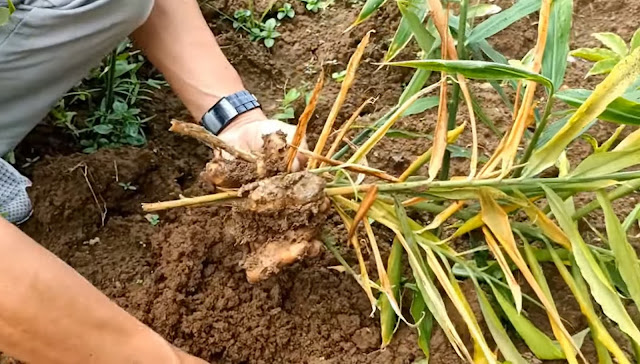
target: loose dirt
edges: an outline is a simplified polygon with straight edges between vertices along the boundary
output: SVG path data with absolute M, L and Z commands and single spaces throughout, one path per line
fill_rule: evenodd
M 160 223 L 152 227 L 139 207 L 140 203 L 200 195 L 209 189 L 198 177 L 213 154 L 195 141 L 167 133 L 170 118 L 188 119 L 187 113 L 170 91 L 158 92 L 145 109 L 158 117 L 150 122 L 148 147 L 100 151 L 92 155 L 77 154 L 67 136 L 48 126 L 37 127 L 18 149 L 20 166 L 27 158 L 40 157 L 39 161 L 22 169 L 35 183 L 30 192 L 35 206 L 34 216 L 22 229 L 69 264 L 116 302 L 179 347 L 211 362 L 232 363 L 410 363 L 422 357 L 412 330 L 402 324 L 390 346 L 381 351 L 377 316 L 370 317 L 371 306 L 358 284 L 349 276 L 330 268 L 339 264 L 323 249 L 317 257 L 302 260 L 259 283 L 248 284 L 243 265 L 255 246 L 277 236 L 309 215 L 289 215 L 268 222 L 257 220 L 229 205 L 175 210 L 159 213 Z M 272 51 L 249 41 L 244 34 L 234 32 L 229 21 L 224 21 L 207 5 L 202 6 L 224 51 L 245 80 L 247 88 L 258 95 L 268 113 L 275 112 L 285 86 L 312 85 L 322 64 L 334 63 L 330 71 L 342 71 L 362 36 L 373 27 L 376 31 L 362 61 L 357 81 L 337 121 L 342 122 L 368 97 L 379 96 L 376 104 L 365 109 L 360 124 L 374 120 L 394 104 L 411 74 L 409 69 L 377 69 L 400 17 L 392 1 L 371 20 L 351 32 L 343 34 L 361 7 L 340 0 L 319 15 L 305 12 L 301 4 L 295 0 L 296 18 L 279 28 L 282 34 Z M 589 35 L 593 31 L 614 31 L 629 39 L 640 17 L 639 1 L 576 0 L 572 47 L 597 45 Z M 428 147 L 428 140 L 388 138 L 370 155 L 369 164 L 395 174 L 402 170 Z M 510 57 L 519 59 L 534 45 L 536 18 L 531 16 L 491 39 L 496 48 Z M 340 85 L 329 81 L 310 126 L 309 143 L 313 145 Z M 574 333 L 586 326 L 566 289 L 553 289 L 559 308 Z M 432 363 L 460 363 L 440 330 L 435 331 L 432 343 Z M 499 108 L 500 100 L 488 89 L 480 97 L 489 116 L 504 130 L 511 117 Z M 344 240 L 346 233 L 336 215 L 322 215 L 322 226 L 340 239 L 340 249 L 350 262 L 356 263 Z M 434 115 L 404 119 L 397 127 L 416 132 L 431 132 Z M 577 60 L 570 67 L 566 85 L 587 87 L 595 82 L 582 79 L 589 66 Z M 227 0 L 212 5 L 228 14 L 246 5 L 240 0 Z M 492 134 L 481 129 L 485 151 L 493 151 L 496 141 Z M 384 253 L 388 251 L 391 237 L 381 230 L 379 242 Z M 592 130 L 599 140 L 616 126 L 604 125 Z M 579 143 L 572 152 L 573 158 L 583 156 L 589 146 Z M 532 310 L 532 319 L 544 327 L 546 318 Z M 620 203 L 619 211 L 629 211 L 636 201 Z M 464 161 L 456 161 L 454 172 L 463 173 Z M 495 1 L 505 8 L 513 4 L 508 0 Z M 124 189 L 120 182 L 135 186 L 136 190 Z M 589 342 L 585 343 L 588 355 L 594 356 Z

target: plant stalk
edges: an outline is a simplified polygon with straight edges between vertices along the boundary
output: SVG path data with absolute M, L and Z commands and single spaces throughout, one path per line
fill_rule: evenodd
M 111 54 L 109 58 L 109 68 L 107 73 L 106 90 L 106 100 L 105 104 L 106 112 L 110 114 L 113 109 L 113 105 L 115 96 L 115 78 L 117 59 L 117 49 L 114 49 Z
M 468 0 L 462 0 L 460 3 L 460 10 L 457 46 L 458 59 L 462 60 L 466 59 L 466 51 L 465 47 L 467 18 L 468 10 Z M 455 127 L 459 105 L 461 88 L 460 90 L 460 84 L 456 83 L 453 86 L 452 98 L 449 107 L 449 117 L 447 127 L 448 131 L 452 131 Z M 440 180 L 448 180 L 449 178 L 451 153 L 447 148 L 443 157 L 442 167 L 439 175 Z M 473 110 L 469 110 L 469 112 L 474 112 Z

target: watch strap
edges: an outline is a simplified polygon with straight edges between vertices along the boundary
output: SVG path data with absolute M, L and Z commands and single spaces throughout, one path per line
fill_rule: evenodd
M 254 95 L 245 90 L 223 97 L 212 107 L 205 114 L 202 119 L 202 125 L 209 131 L 215 135 L 217 135 L 235 119 L 238 115 L 259 107 L 261 107 Z

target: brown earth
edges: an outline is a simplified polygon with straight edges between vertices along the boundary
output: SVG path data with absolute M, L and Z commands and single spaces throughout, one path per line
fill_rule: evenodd
M 74 153 L 66 136 L 48 126 L 40 126 L 19 146 L 19 162 L 38 156 L 41 160 L 22 169 L 35 182 L 31 192 L 35 208 L 34 216 L 22 229 L 77 270 L 112 299 L 176 345 L 211 362 L 234 363 L 410 363 L 421 358 L 412 329 L 401 325 L 390 347 L 380 351 L 379 327 L 365 294 L 352 278 L 329 268 L 338 264 L 329 252 L 323 252 L 318 258 L 301 261 L 262 283 L 248 284 L 241 263 L 249 253 L 249 245 L 237 243 L 261 234 L 230 206 L 173 210 L 160 214 L 160 224 L 152 227 L 140 209 L 140 203 L 198 195 L 205 189 L 196 179 L 212 155 L 205 147 L 167 132 L 170 118 L 188 118 L 183 107 L 170 91 L 158 92 L 146 109 L 157 116 L 150 124 L 148 132 L 150 141 L 147 147 L 100 151 L 92 155 Z M 247 88 L 256 93 L 268 113 L 274 113 L 286 86 L 312 85 L 322 64 L 335 63 L 331 70 L 342 71 L 366 30 L 377 29 L 366 52 L 353 89 L 337 121 L 343 122 L 366 98 L 378 96 L 377 104 L 366 109 L 361 122 L 372 121 L 394 103 L 411 74 L 407 69 L 377 69 L 400 16 L 392 2 L 369 21 L 349 33 L 342 34 L 362 6 L 340 1 L 319 14 L 307 13 L 296 0 L 297 17 L 278 28 L 283 34 L 271 51 L 241 35 L 206 4 L 202 6 L 224 51 L 245 80 Z M 597 45 L 589 35 L 593 31 L 614 31 L 629 39 L 640 17 L 640 1 L 576 0 L 572 48 Z M 369 159 L 370 164 L 393 173 L 401 171 L 429 146 L 423 139 L 385 139 Z M 491 40 L 497 49 L 512 58 L 520 58 L 535 44 L 535 16 L 519 22 Z M 310 126 L 310 143 L 315 141 L 340 85 L 330 80 Z M 571 323 L 571 332 L 582 330 L 586 325 L 568 291 L 553 288 L 562 315 Z M 432 363 L 461 363 L 439 330 L 432 339 Z M 511 117 L 499 107 L 501 101 L 489 90 L 481 93 L 482 104 L 500 128 L 505 129 Z M 594 85 L 582 78 L 589 66 L 579 60 L 571 65 L 566 84 L 570 86 Z M 404 119 L 397 127 L 419 132 L 433 131 L 432 118 Z M 344 242 L 345 232 L 338 217 L 330 215 L 324 225 Z M 212 5 L 228 14 L 246 5 L 242 0 L 230 0 Z M 496 141 L 490 132 L 480 129 L 485 153 L 493 151 Z M 616 126 L 604 124 L 591 130 L 602 141 Z M 588 151 L 586 143 L 576 143 L 571 158 L 579 158 Z M 381 231 L 379 244 L 384 253 L 389 250 L 390 236 Z M 626 200 L 617 206 L 621 214 L 631 209 L 637 200 Z M 547 318 L 532 311 L 532 320 L 544 326 Z M 453 171 L 464 174 L 464 163 L 458 160 Z M 352 263 L 356 262 L 343 243 L 341 250 Z M 137 190 L 124 190 L 118 182 L 129 183 Z M 496 1 L 505 8 L 513 3 L 509 0 Z M 593 349 L 587 342 L 586 353 L 593 358 Z M 552 280 L 551 285 L 564 286 Z

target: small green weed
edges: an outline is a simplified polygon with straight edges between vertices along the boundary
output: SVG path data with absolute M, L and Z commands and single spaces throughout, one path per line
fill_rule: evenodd
M 295 111 L 293 105 L 293 103 L 299 99 L 303 95 L 297 88 L 293 88 L 286 92 L 285 94 L 280 107 L 278 113 L 272 116 L 273 120 L 274 119 L 285 121 L 295 118 Z
M 143 217 L 153 226 L 157 226 L 160 222 L 160 218 L 159 215 L 155 214 L 147 214 Z
M 137 51 L 131 50 L 131 44 L 128 40 L 122 42 L 114 52 L 105 61 L 103 65 L 93 70 L 87 79 L 72 92 L 68 93 L 56 106 L 51 113 L 55 125 L 65 128 L 79 139 L 85 153 L 91 153 L 106 147 L 118 147 L 124 145 L 141 146 L 146 143 L 146 138 L 143 128 L 144 124 L 153 117 L 143 117 L 142 112 L 137 105 L 142 101 L 150 101 L 150 95 L 167 83 L 163 81 L 152 79 L 143 80 L 138 76 L 138 72 L 145 62 L 144 57 Z M 67 110 L 72 105 L 80 109 L 88 109 L 88 116 L 83 120 L 78 120 L 76 112 Z M 95 99 L 100 100 L 96 108 Z
M 119 182 L 118 185 L 124 189 L 126 191 L 136 191 L 137 189 L 137 187 L 131 184 L 133 183 L 129 182 Z
M 332 73 L 332 79 L 337 82 L 342 83 L 346 75 L 346 70 L 344 70 L 342 71 Z
M 293 19 L 295 15 L 295 11 L 290 3 L 285 3 L 278 9 L 277 18 L 279 20 L 283 20 L 281 19 L 288 18 Z
M 256 20 L 252 11 L 247 9 L 241 9 L 234 12 L 233 22 L 233 26 L 236 30 L 241 29 L 249 33 L 251 41 L 262 41 L 267 48 L 271 48 L 275 43 L 275 39 L 282 35 L 275 29 L 280 25 L 275 18 L 270 18 L 263 22 L 260 20 Z
M 305 3 L 306 10 L 316 13 L 329 7 L 333 2 L 332 0 L 299 0 Z

